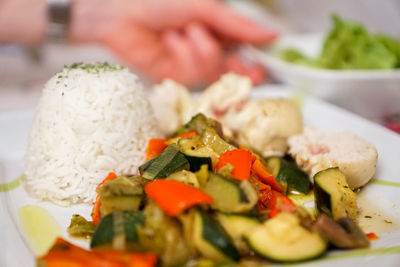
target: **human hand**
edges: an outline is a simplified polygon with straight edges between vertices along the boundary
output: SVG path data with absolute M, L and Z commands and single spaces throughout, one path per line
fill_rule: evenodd
M 168 77 L 187 85 L 194 85 L 215 80 L 224 72 L 231 70 L 247 75 L 257 82 L 263 79 L 263 71 L 256 67 L 247 65 L 236 56 L 226 52 L 226 48 L 233 44 L 246 43 L 258 44 L 267 43 L 275 38 L 275 33 L 264 28 L 236 14 L 222 3 L 216 0 L 110 0 L 106 1 L 98 0 L 77 0 L 74 4 L 70 33 L 71 40 L 78 42 L 100 42 L 106 45 L 128 63 L 156 80 Z

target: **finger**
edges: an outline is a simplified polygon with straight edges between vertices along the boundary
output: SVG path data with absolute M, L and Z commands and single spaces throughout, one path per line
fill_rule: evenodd
M 162 51 L 162 47 L 160 44 L 160 38 L 154 33 L 136 25 L 129 25 L 124 28 L 116 29 L 113 33 L 102 40 L 103 43 L 115 53 L 130 64 L 134 65 L 138 68 L 145 70 L 152 66 Z
M 178 82 L 182 82 L 180 81 L 179 81 L 174 73 L 170 71 L 174 69 L 172 64 L 173 62 L 168 54 L 164 54 L 157 60 L 156 64 L 155 64 L 149 68 L 147 72 L 149 76 L 155 80 L 155 81 L 159 82 L 166 78 L 170 78 Z
M 173 62 L 171 72 L 172 78 L 176 79 L 186 84 L 190 84 L 200 79 L 199 73 L 196 69 L 196 61 L 195 57 L 194 52 L 188 39 L 181 35 L 177 31 L 171 30 L 167 30 L 163 36 L 163 41 L 165 45 L 166 49 L 170 54 L 172 62 Z
M 248 62 L 244 62 L 239 56 L 235 55 L 229 55 L 225 57 L 224 62 L 224 72 L 232 72 L 236 73 L 240 75 L 248 76 L 252 81 L 254 85 L 261 84 L 266 78 L 266 71 L 260 66 L 259 65 Z
M 199 62 L 198 66 L 198 70 L 202 72 L 202 76 L 206 81 L 214 80 L 218 74 L 218 70 L 222 68 L 222 49 L 220 45 L 216 39 L 201 25 L 197 23 L 190 23 L 186 28 L 186 34 L 189 40 Z
M 236 41 L 257 44 L 267 43 L 275 39 L 277 35 L 275 31 L 267 29 L 252 21 L 236 13 L 224 4 L 217 1 L 211 0 L 207 1 L 202 1 L 203 4 L 198 6 L 198 10 L 200 18 L 218 33 Z
M 254 85 L 258 85 L 263 83 L 266 81 L 267 75 L 266 70 L 262 67 L 258 65 L 255 65 L 251 66 L 245 66 L 245 71 L 244 75 L 248 76 L 252 81 Z

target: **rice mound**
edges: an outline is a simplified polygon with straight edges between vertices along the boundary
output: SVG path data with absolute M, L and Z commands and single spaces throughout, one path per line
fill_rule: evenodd
M 113 171 L 117 174 L 135 174 L 138 167 L 143 161 L 148 140 L 160 135 L 153 112 L 142 86 L 137 76 L 131 73 L 125 68 L 110 65 L 106 63 L 88 64 L 81 63 L 66 67 L 47 82 L 43 90 L 31 131 L 25 162 L 26 187 L 28 192 L 35 197 L 44 200 L 49 200 L 57 204 L 65 206 L 76 203 L 91 203 L 95 200 L 97 184 L 103 180 L 109 172 Z

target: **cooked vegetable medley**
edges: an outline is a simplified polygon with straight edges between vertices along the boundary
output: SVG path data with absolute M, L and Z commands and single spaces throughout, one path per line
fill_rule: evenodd
M 151 139 L 147 149 L 147 162 L 140 167 L 140 175 L 126 175 L 110 173 L 97 188 L 98 196 L 93 208 L 92 216 L 94 225 L 77 215 L 73 216 L 69 230 L 72 235 L 91 236 L 89 252 L 59 239 L 49 253 L 37 260 L 46 267 L 58 263 L 93 264 L 102 260 L 116 264 L 104 266 L 153 266 L 157 263 L 161 266 L 216 266 L 223 264 L 247 263 L 256 266 L 270 262 L 294 262 L 308 260 L 323 255 L 328 247 L 349 248 L 369 247 L 369 240 L 354 221 L 357 212 L 356 195 L 349 187 L 344 176 L 338 168 L 331 168 L 317 173 L 314 178 L 315 211 L 297 205 L 289 198 L 294 194 L 308 194 L 312 188 L 309 177 L 294 164 L 291 159 L 275 157 L 264 159 L 242 146 L 237 146 L 226 141 L 217 122 L 198 114 L 190 122 L 179 128 L 175 135 L 168 139 Z

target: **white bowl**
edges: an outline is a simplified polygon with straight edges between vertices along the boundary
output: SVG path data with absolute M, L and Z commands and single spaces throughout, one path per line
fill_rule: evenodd
M 273 47 L 266 49 L 250 47 L 245 50 L 246 54 L 266 67 L 274 78 L 281 82 L 286 83 L 304 92 L 310 93 L 321 98 L 359 114 L 370 119 L 376 120 L 384 116 L 396 113 L 400 113 L 400 70 L 329 70 L 312 68 L 287 62 L 279 58 L 277 54 L 277 48 L 295 48 L 309 56 L 316 56 L 320 51 L 323 39 L 321 34 L 305 34 L 301 35 L 284 35 L 277 40 Z

